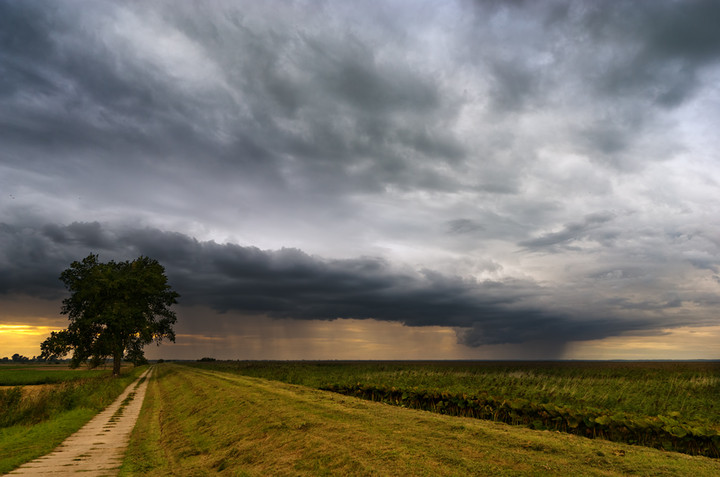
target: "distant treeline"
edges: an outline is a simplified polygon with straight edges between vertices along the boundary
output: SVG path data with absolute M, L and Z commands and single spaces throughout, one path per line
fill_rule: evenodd
M 0 358 L 0 362 L 7 363 L 18 363 L 39 362 L 44 361 L 39 357 L 33 356 L 35 357 L 30 358 L 17 353 L 14 353 L 10 358 L 6 357 Z
M 51 363 L 56 364 L 65 363 L 69 363 L 71 359 L 59 359 L 59 358 L 47 360 L 39 356 L 27 357 L 17 353 L 16 353 L 9 357 L 4 357 L 0 358 L 0 364 L 7 364 L 12 363 L 16 364 L 37 363 Z M 157 360 L 153 360 L 159 363 L 166 362 L 162 358 Z M 202 358 L 205 360 L 213 360 L 215 359 L 209 358 Z

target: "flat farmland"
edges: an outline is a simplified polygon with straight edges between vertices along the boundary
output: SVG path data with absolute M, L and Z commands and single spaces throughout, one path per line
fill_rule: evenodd
M 308 386 L 375 401 L 450 415 L 478 418 L 525 426 L 540 430 L 556 430 L 586 437 L 599 438 L 712 457 L 720 457 L 720 362 L 359 362 L 223 362 L 196 364 L 230 372 Z
M 383 388 L 416 389 L 454 394 L 489 395 L 504 399 L 525 399 L 533 402 L 548 403 L 579 408 L 584 407 L 647 415 L 680 413 L 683 420 L 706 422 L 716 428 L 720 428 L 720 362 L 609 362 L 605 361 L 507 362 L 371 362 L 282 362 L 272 361 L 248 362 L 237 361 L 192 364 L 198 366 L 318 388 L 345 387 L 359 384 Z
M 25 364 L 23 365 L 0 365 L 0 386 L 5 387 L 55 384 L 60 383 L 91 378 L 106 375 L 108 371 L 100 369 L 89 370 L 85 368 L 70 369 L 66 364 L 48 365 Z
M 464 373 L 478 374 L 461 363 L 241 363 L 237 362 L 190 366 L 167 363 L 158 366 L 148 386 L 145 403 L 120 475 L 550 475 L 720 475 L 720 460 L 602 439 L 591 439 L 549 429 L 541 430 L 449 414 L 445 408 L 429 412 L 390 402 L 376 402 L 318 388 L 341 385 L 340 376 L 351 382 L 361 376 L 368 387 L 377 375 L 393 381 L 397 385 L 407 386 L 391 374 L 401 372 L 403 376 L 462 368 Z M 696 380 L 716 377 L 717 369 L 711 366 L 709 371 L 697 371 Z M 442 383 L 438 387 L 448 394 L 461 392 Z M 503 373 L 530 372 L 519 367 Z M 290 384 L 305 379 L 305 384 Z

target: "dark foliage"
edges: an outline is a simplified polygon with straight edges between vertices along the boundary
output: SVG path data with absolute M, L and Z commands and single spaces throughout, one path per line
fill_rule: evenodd
M 103 364 L 109 356 L 114 359 L 113 374 L 118 375 L 123 357 L 137 365 L 146 363 L 143 350 L 144 345 L 154 341 L 159 344 L 164 338 L 174 341 L 175 335 L 172 326 L 176 321 L 175 313 L 168 308 L 177 302 L 178 295 L 168 284 L 164 269 L 156 260 L 142 256 L 133 261 L 100 263 L 96 254 L 91 254 L 80 262 L 73 262 L 70 267 L 61 274 L 60 278 L 72 295 L 63 301 L 62 313 L 68 315 L 71 324 L 66 330 L 54 332 L 41 345 L 43 359 L 53 359 L 73 352 L 70 366 L 75 367 L 87 362 L 93 367 Z

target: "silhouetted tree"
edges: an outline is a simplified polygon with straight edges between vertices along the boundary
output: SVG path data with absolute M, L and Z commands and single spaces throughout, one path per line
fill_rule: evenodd
M 14 353 L 11 358 L 13 362 L 18 363 L 28 362 L 29 360 L 29 358 L 24 356 L 17 353 Z
M 56 359 L 72 351 L 71 368 L 87 362 L 93 367 L 103 364 L 108 357 L 113 357 L 113 375 L 119 375 L 123 356 L 137 365 L 147 362 L 144 356 L 143 347 L 153 341 L 159 343 L 165 338 L 175 342 L 175 335 L 172 326 L 176 321 L 176 314 L 168 308 L 177 302 L 178 295 L 168 284 L 164 269 L 156 260 L 142 256 L 133 261 L 100 263 L 96 254 L 91 254 L 80 262 L 75 261 L 59 276 L 72 295 L 63 301 L 62 313 L 68 315 L 71 325 L 65 330 L 54 332 L 41 345 L 42 359 Z

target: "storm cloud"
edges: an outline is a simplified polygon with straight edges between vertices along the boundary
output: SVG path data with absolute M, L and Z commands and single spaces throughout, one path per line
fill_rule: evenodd
M 143 253 L 162 262 L 187 306 L 203 306 L 227 316 L 241 314 L 300 320 L 373 319 L 416 327 L 436 325 L 455 328 L 460 342 L 475 347 L 504 343 L 589 341 L 631 333 L 651 335 L 682 326 L 714 326 L 720 279 L 720 205 L 719 126 L 720 35 L 713 20 L 720 12 L 714 1 L 598 2 L 404 2 L 120 2 L 11 0 L 0 2 L 0 294 L 55 299 L 63 294 L 56 276 L 73 261 L 95 252 L 103 259 L 129 259 Z
M 231 311 L 277 318 L 307 320 L 364 319 L 398 322 L 408 326 L 449 326 L 457 329 L 459 342 L 473 346 L 534 341 L 550 341 L 557 344 L 573 340 L 600 339 L 627 331 L 652 330 L 658 326 L 658 320 L 627 319 L 619 320 L 610 315 L 588 313 L 584 310 L 542 306 L 542 302 L 557 293 L 530 280 L 480 280 L 449 275 L 427 269 L 397 268 L 383 258 L 328 259 L 310 255 L 297 249 L 264 250 L 227 243 L 201 242 L 186 235 L 151 229 L 106 230 L 98 223 L 73 223 L 67 226 L 48 225 L 38 228 L 14 228 L 4 224 L 1 235 L 4 253 L 2 259 L 4 272 L 0 284 L 0 294 L 24 292 L 51 299 L 65 296 L 57 278 L 72 258 L 79 260 L 87 253 L 99 253 L 102 259 L 126 259 L 144 255 L 156 258 L 165 266 L 172 285 L 181 295 L 183 305 L 209 307 L 222 314 Z M 627 309 L 660 311 L 681 305 L 678 297 L 673 302 L 634 304 L 613 298 L 602 306 L 618 305 Z M 601 280 L 611 278 L 607 275 L 594 277 Z M 617 279 L 630 277 L 619 272 Z

